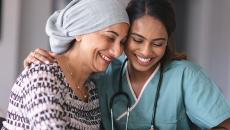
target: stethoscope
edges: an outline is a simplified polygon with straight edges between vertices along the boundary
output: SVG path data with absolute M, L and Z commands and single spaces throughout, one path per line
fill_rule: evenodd
M 114 125 L 113 110 L 112 108 L 114 103 L 114 99 L 120 96 L 122 96 L 126 98 L 127 100 L 127 113 L 125 126 L 125 130 L 128 130 L 129 115 L 131 104 L 131 100 L 128 94 L 122 90 L 122 75 L 124 67 L 128 59 L 126 58 L 124 62 L 123 61 L 122 66 L 119 73 L 119 82 L 118 80 L 119 85 L 118 92 L 117 92 L 111 97 L 110 102 L 110 112 L 111 120 L 112 130 L 114 130 Z M 152 118 L 151 125 L 149 130 L 153 130 L 157 129 L 155 127 L 155 119 L 157 104 L 159 96 L 160 88 L 162 82 L 163 76 L 163 63 L 160 68 L 160 77 L 157 87 L 154 103 Z

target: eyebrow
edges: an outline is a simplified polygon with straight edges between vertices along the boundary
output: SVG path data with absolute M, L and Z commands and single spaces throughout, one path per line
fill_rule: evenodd
M 105 31 L 111 33 L 112 33 L 117 36 L 119 36 L 119 34 L 117 32 L 113 31 Z
M 141 35 L 140 35 L 136 33 L 131 33 L 131 35 L 137 36 L 142 38 L 145 39 L 147 39 Z M 153 39 L 152 41 L 165 40 L 166 41 L 168 39 L 164 38 L 155 38 L 157 39 Z

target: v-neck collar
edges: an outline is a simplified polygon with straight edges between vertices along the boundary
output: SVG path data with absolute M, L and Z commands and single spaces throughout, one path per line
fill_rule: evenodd
M 129 77 L 129 73 L 127 67 L 127 62 L 125 65 L 125 71 L 126 77 L 128 84 L 128 86 L 133 98 L 135 101 L 135 103 L 131 106 L 130 111 L 132 111 L 137 105 L 142 97 L 142 96 L 150 81 L 151 81 L 158 71 L 160 67 L 160 63 L 153 72 L 145 83 L 142 89 L 138 98 L 136 96 L 132 87 L 131 82 Z M 119 116 L 118 117 L 116 120 L 119 120 L 127 114 L 127 111 L 123 113 Z
M 135 102 L 138 102 L 142 96 L 143 93 L 145 89 L 151 80 L 156 74 L 160 67 L 160 63 L 153 72 L 145 83 L 142 89 L 138 98 L 137 97 L 135 94 L 135 93 L 131 84 L 131 81 L 129 76 L 129 72 L 127 68 L 127 64 L 126 64 L 125 68 L 126 66 L 125 70 L 126 68 L 126 76 L 128 83 L 128 85 L 133 97 L 135 100 Z

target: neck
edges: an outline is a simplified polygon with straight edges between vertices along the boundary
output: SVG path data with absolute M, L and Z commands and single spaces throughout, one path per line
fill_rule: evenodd
M 62 70 L 65 71 L 66 74 L 64 75 L 70 75 L 72 80 L 80 87 L 84 86 L 84 85 L 86 81 L 93 72 L 87 67 L 85 65 L 81 65 L 83 64 L 80 56 L 76 56 L 79 54 L 71 53 L 71 51 L 70 51 L 58 57 L 58 61 L 61 66 Z
M 148 71 L 139 71 L 137 70 L 128 62 L 127 68 L 129 72 L 129 77 L 132 87 L 132 88 L 134 91 L 137 97 L 139 97 L 139 95 L 144 86 L 144 85 L 147 81 L 156 68 L 157 66 L 152 69 Z
M 128 65 L 127 68 L 128 66 L 129 75 L 130 79 L 140 82 L 141 80 L 142 82 L 147 80 L 151 75 L 155 69 L 157 67 L 153 67 L 155 68 L 149 71 L 140 71 L 136 70 L 128 61 Z

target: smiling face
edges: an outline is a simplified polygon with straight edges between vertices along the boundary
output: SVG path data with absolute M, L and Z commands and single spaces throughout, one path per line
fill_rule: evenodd
M 164 26 L 159 20 L 147 15 L 141 17 L 134 21 L 131 27 L 130 34 L 128 41 L 125 47 L 125 52 L 129 60 L 129 65 L 134 71 L 152 73 L 155 69 L 161 59 L 164 55 L 166 49 L 168 36 L 166 30 Z
M 118 57 L 119 56 L 120 56 L 123 51 L 123 45 L 126 39 L 127 34 L 129 25 L 125 23 L 119 23 L 121 24 L 116 24 L 97 32 L 88 34 L 81 36 L 80 47 L 80 49 L 82 56 L 83 65 L 85 65 L 85 67 L 89 67 L 93 72 L 98 72 L 105 71 L 113 59 Z

